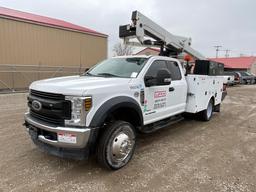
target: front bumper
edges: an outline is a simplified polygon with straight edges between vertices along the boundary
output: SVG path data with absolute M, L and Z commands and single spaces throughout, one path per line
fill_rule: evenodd
M 37 136 L 37 137 L 40 142 L 46 143 L 53 146 L 67 148 L 84 148 L 88 142 L 90 135 L 90 133 L 91 129 L 87 128 L 76 128 L 62 127 L 58 127 L 39 121 L 41 120 L 36 120 L 27 113 L 25 115 L 25 121 L 28 126 L 26 126 L 30 129 L 35 129 L 33 130 L 37 131 L 37 129 L 42 130 L 52 133 L 55 133 L 56 135 L 61 134 L 67 134 L 72 135 L 77 138 L 75 142 L 64 142 L 59 140 L 58 137 L 55 139 L 51 139 L 47 138 L 47 136 L 42 134 L 43 132 L 41 131 L 41 135 L 39 132 Z
M 48 124 L 32 117 L 31 117 L 29 113 L 25 113 L 24 120 L 25 118 L 25 125 L 33 141 L 37 146 L 45 151 L 50 154 L 55 155 L 60 157 L 76 159 L 86 159 L 91 151 L 91 146 L 93 146 L 97 136 L 97 129 L 83 128 L 59 127 Z M 60 133 L 62 135 L 64 134 L 73 136 L 77 139 L 71 141 L 69 140 L 65 141 L 65 140 L 59 138 Z

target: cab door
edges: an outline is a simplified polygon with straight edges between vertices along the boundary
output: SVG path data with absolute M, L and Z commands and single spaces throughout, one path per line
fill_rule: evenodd
M 144 104 L 144 108 L 143 112 L 144 118 L 144 124 L 148 124 L 156 121 L 161 119 L 162 118 L 168 116 L 169 112 L 169 108 L 167 105 L 167 99 L 169 95 L 169 85 L 159 85 L 147 86 L 145 82 L 144 96 L 145 97 Z M 156 60 L 154 61 L 153 61 L 146 73 L 144 77 L 144 82 L 148 76 L 156 79 L 157 75 L 157 72 L 162 69 L 167 69 L 166 62 L 163 60 Z
M 166 61 L 167 67 L 171 74 L 171 82 L 169 90 L 169 95 L 167 99 L 167 105 L 169 106 L 169 110 L 170 114 L 174 115 L 177 114 L 184 112 L 186 107 L 187 91 L 187 83 L 183 73 L 181 72 L 183 71 L 181 67 L 176 60 L 168 60 Z
M 167 60 L 155 60 L 151 65 L 147 71 L 144 77 L 150 77 L 156 78 L 158 71 L 162 69 L 167 69 L 170 73 L 172 79 L 170 85 L 163 85 L 145 86 L 145 90 L 144 113 L 144 124 L 149 124 L 158 121 L 185 111 L 186 102 L 187 86 L 184 75 L 182 75 L 180 67 L 177 62 L 170 62 Z

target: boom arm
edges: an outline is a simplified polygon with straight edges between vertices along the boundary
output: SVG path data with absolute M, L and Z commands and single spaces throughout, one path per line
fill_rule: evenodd
M 135 10 L 132 14 L 132 24 L 120 26 L 119 31 L 119 37 L 123 39 L 125 44 L 128 44 L 138 46 L 147 46 L 151 45 L 153 46 L 157 46 L 161 48 L 160 55 L 164 55 L 169 56 L 173 54 L 177 55 L 183 52 L 185 52 L 190 55 L 198 59 L 206 59 L 205 57 L 191 47 L 191 38 L 187 38 L 179 36 L 174 35 L 170 33 L 166 30 L 148 18 L 139 12 Z M 135 38 L 139 41 L 130 41 Z M 144 37 L 148 37 L 147 39 Z

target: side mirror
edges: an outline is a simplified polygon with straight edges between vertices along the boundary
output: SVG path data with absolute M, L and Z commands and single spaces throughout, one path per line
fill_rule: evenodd
M 146 88 L 147 87 L 149 87 L 159 85 L 170 85 L 171 81 L 171 76 L 170 72 L 166 69 L 161 69 L 157 72 L 157 76 L 155 77 L 149 76 L 145 76 L 144 80 Z
M 91 68 L 86 68 L 84 72 L 86 72 Z
M 156 81 L 157 85 L 170 85 L 171 83 L 171 76 L 170 72 L 166 69 L 160 69 L 157 73 Z
M 150 87 L 156 84 L 156 79 L 154 77 L 150 76 L 145 76 L 144 79 L 145 85 L 146 87 Z

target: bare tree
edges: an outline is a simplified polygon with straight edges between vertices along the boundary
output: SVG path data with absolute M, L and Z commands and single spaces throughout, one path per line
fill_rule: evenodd
M 120 43 L 115 44 L 113 48 L 114 56 L 119 56 L 128 55 L 132 55 L 133 49 L 131 46 L 123 44 L 119 42 Z

